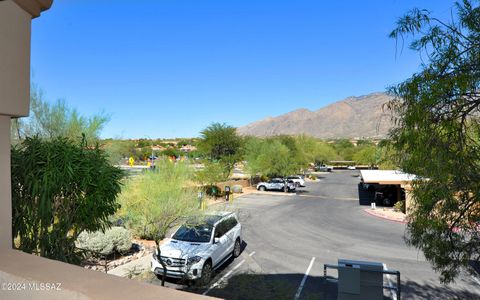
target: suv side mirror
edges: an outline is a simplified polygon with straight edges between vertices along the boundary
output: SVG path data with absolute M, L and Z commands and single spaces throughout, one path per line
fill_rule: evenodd
M 213 244 L 215 244 L 219 243 L 220 239 L 221 238 L 215 237 L 213 241 Z

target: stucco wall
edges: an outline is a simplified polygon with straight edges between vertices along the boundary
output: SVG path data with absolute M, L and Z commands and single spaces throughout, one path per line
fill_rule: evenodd
M 0 115 L 19 116 L 24 116 L 28 115 L 29 108 L 30 78 L 30 41 L 31 15 L 26 12 L 11 0 L 0 1 Z
M 6 116 L 0 115 L 0 247 L 11 247 L 11 193 L 10 160 L 10 117 Z M 0 45 L 2 45 L 1 40 Z

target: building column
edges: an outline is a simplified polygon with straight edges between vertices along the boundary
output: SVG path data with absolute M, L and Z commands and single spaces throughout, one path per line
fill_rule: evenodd
M 406 185 L 404 186 L 405 194 L 405 205 L 406 215 L 408 216 L 413 208 L 413 201 L 414 201 L 412 192 L 412 188 L 410 185 Z
M 30 43 L 31 21 L 32 15 L 26 11 L 17 3 L 11 0 L 0 1 L 0 248 L 11 248 L 12 244 L 12 214 L 11 191 L 11 172 L 10 135 L 11 117 L 16 117 L 27 116 L 29 111 L 30 77 Z M 19 1 L 23 7 L 36 7 L 32 1 Z
M 11 172 L 10 149 L 10 122 L 11 118 L 8 116 L 0 115 L 0 248 L 10 248 L 12 244 L 12 213 L 11 190 Z

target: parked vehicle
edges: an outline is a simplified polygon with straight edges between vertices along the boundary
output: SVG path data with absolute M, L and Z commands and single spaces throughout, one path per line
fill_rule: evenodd
M 242 227 L 235 213 L 227 212 L 220 212 L 204 216 L 192 218 L 188 220 L 177 230 L 167 242 L 160 247 L 160 258 L 156 249 L 151 258 L 151 270 L 160 279 L 164 272 L 160 259 L 167 265 L 167 277 L 178 278 L 182 278 L 190 280 L 199 280 L 203 284 L 208 283 L 212 277 L 214 271 L 224 263 L 232 256 L 235 258 L 239 256 L 241 252 L 241 233 Z
M 347 169 L 350 170 L 356 170 L 356 167 L 354 166 L 347 166 Z
M 332 171 L 332 167 L 331 166 L 323 165 L 318 165 L 315 167 L 315 171 L 324 172 L 330 172 Z
M 301 187 L 306 187 L 304 177 L 303 179 L 301 175 L 295 175 L 287 177 L 287 180 L 290 180 L 294 182 L 296 188 Z
M 284 190 L 285 182 L 285 180 L 281 178 L 273 178 L 266 182 L 261 182 L 257 184 L 257 190 L 263 191 L 272 190 L 280 190 L 280 191 Z M 292 191 L 296 189 L 295 183 L 291 180 L 287 180 L 287 191 Z

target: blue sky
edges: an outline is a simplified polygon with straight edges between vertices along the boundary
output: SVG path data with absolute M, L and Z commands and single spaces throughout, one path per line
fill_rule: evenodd
M 87 116 L 103 111 L 110 115 L 111 119 L 102 133 L 102 137 L 127 138 L 156 137 L 194 137 L 211 122 L 225 122 L 234 126 L 241 126 L 268 116 L 276 116 L 300 108 L 316 109 L 349 96 L 358 96 L 378 91 L 384 91 L 387 86 L 402 81 L 418 69 L 420 59 L 417 54 L 405 49 L 401 55 L 395 55 L 395 41 L 388 38 L 397 18 L 413 7 L 429 8 L 438 16 L 449 16 L 453 1 L 432 1 L 380 0 L 375 1 L 261 0 L 140 0 L 136 1 L 114 0 L 55 0 L 51 9 L 32 22 L 32 66 L 33 81 L 45 91 L 47 100 L 52 102 L 61 98 Z

